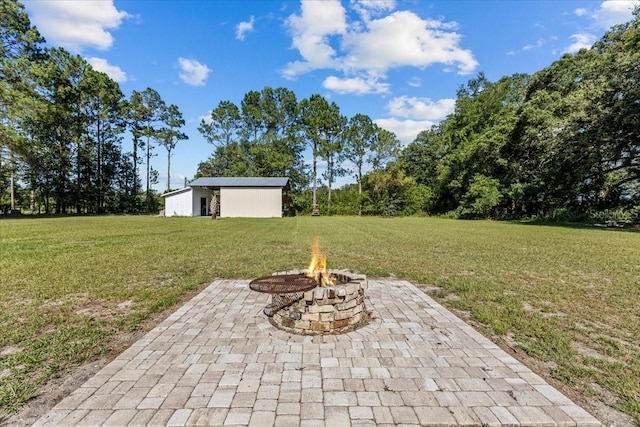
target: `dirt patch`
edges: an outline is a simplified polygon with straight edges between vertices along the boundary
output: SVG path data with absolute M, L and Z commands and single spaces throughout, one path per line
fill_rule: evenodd
M 19 353 L 23 350 L 22 349 L 16 346 L 4 346 L 0 351 L 0 356 L 10 355 Z

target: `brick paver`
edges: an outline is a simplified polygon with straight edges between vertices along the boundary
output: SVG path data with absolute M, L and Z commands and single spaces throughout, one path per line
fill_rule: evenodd
M 246 280 L 217 280 L 118 357 L 36 422 L 38 426 L 63 425 L 283 425 L 328 426 L 393 425 L 526 425 L 600 426 L 596 419 L 500 348 L 406 281 L 370 279 L 365 302 L 372 315 L 370 324 L 356 331 L 340 335 L 298 336 L 274 328 L 262 312 L 269 295 L 251 292 Z

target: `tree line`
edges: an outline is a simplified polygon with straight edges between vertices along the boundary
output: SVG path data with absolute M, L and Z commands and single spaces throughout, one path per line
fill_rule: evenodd
M 636 9 L 633 21 L 611 28 L 591 49 L 583 49 L 575 54 L 566 54 L 546 68 L 532 75 L 516 74 L 491 83 L 482 73 L 459 89 L 454 112 L 438 125 L 419 134 L 416 140 L 403 151 L 400 166 L 413 180 L 429 189 L 429 199 L 424 211 L 434 214 L 452 213 L 462 217 L 493 217 L 498 218 L 553 217 L 582 219 L 591 212 L 623 210 L 631 214 L 626 216 L 640 223 L 640 9 Z
M 321 210 L 326 213 L 392 215 L 432 214 L 469 218 L 533 218 L 585 219 L 592 212 L 623 211 L 626 219 L 640 221 L 640 44 L 639 13 L 636 9 L 633 21 L 611 28 L 592 48 L 565 55 L 534 75 L 516 74 L 491 83 L 482 72 L 458 89 L 454 112 L 437 125 L 420 133 L 412 143 L 403 149 L 394 134 L 377 126 L 367 115 L 358 114 L 348 119 L 340 114 L 339 107 L 318 95 L 296 102 L 295 94 L 284 88 L 247 92 L 239 106 L 224 100 L 212 111 L 210 120 L 201 122 L 200 133 L 215 146 L 213 155 L 199 165 L 198 176 L 289 176 L 294 183 L 297 211 Z M 334 191 L 335 178 L 351 173 L 357 182 Z M 314 154 L 309 175 L 301 157 L 305 146 Z M 326 168 L 322 176 L 316 174 L 317 159 L 322 160 Z
M 158 200 L 151 187 L 157 181 L 158 173 L 150 166 L 155 147 L 163 146 L 167 153 L 167 176 L 170 176 L 170 161 L 175 144 L 188 137 L 179 129 L 185 124 L 177 105 L 168 105 L 154 89 L 148 88 L 140 92 L 134 90 L 127 100 L 116 81 L 95 70 L 80 56 L 71 54 L 64 49 L 44 47 L 45 40 L 31 24 L 22 4 L 14 0 L 0 0 L 0 180 L 3 210 L 12 210 L 19 206 L 27 206 L 38 212 L 52 213 L 153 212 L 158 209 Z M 132 138 L 131 151 L 126 151 L 122 138 L 128 131 Z M 140 165 L 146 166 L 146 182 L 143 191 L 139 173 Z
M 403 148 L 395 134 L 378 126 L 366 115 L 343 116 L 338 105 L 316 94 L 300 101 L 290 89 L 269 87 L 246 93 L 238 106 L 229 100 L 219 102 L 197 130 L 214 148 L 211 156 L 199 164 L 196 176 L 285 176 L 291 178 L 292 213 L 391 215 L 429 214 L 471 218 L 583 217 L 593 211 L 623 211 L 640 221 L 640 47 L 639 10 L 634 11 L 634 20 L 610 29 L 592 48 L 565 55 L 538 73 L 508 75 L 492 83 L 481 73 L 458 89 L 454 112 Z M 155 90 L 133 91 L 127 100 L 116 82 L 91 67 L 86 61 L 59 48 L 43 48 L 43 39 L 31 25 L 22 5 L 14 0 L 0 0 L 0 178 L 1 204 L 8 205 L 10 187 L 20 206 L 38 205 L 45 212 L 156 212 L 159 203 L 152 189 L 159 175 L 149 163 L 156 147 L 164 146 L 167 153 L 167 176 L 170 176 L 170 160 L 176 144 L 188 137 L 180 130 L 185 123 L 177 106 L 166 104 Z M 337 179 L 347 176 L 356 182 L 335 189 Z M 145 167 L 145 187 L 138 176 L 140 167 Z M 132 138 L 126 149 L 122 139 L 127 133 Z
M 329 103 L 323 96 L 316 94 L 299 101 L 290 89 L 265 87 L 262 91 L 251 91 L 245 94 L 239 107 L 229 100 L 221 101 L 212 111 L 208 120 L 202 120 L 198 129 L 207 141 L 214 145 L 214 151 L 210 158 L 198 165 L 197 176 L 289 176 L 294 196 L 294 212 L 309 210 L 318 212 L 319 201 L 317 195 L 319 183 L 324 183 L 326 195 L 322 200 L 327 212 L 332 212 L 332 192 L 336 179 L 351 173 L 358 182 L 358 201 L 363 199 L 362 181 L 364 168 L 379 171 L 399 155 L 401 144 L 395 134 L 378 126 L 367 115 L 357 114 L 349 119 L 340 113 L 340 107 L 334 102 Z M 304 160 L 305 149 L 312 155 L 311 164 L 306 164 Z M 323 168 L 318 167 L 319 160 L 323 162 Z M 310 200 L 303 195 L 310 192 Z

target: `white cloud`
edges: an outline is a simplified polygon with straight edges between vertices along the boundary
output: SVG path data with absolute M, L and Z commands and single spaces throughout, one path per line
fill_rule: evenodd
M 587 14 L 587 9 L 583 8 L 577 8 L 579 9 L 575 9 L 574 14 L 577 16 L 585 16 L 583 15 Z
M 418 134 L 423 131 L 431 128 L 435 123 L 428 120 L 422 120 L 418 121 L 414 120 L 400 120 L 393 118 L 389 118 L 385 119 L 377 119 L 373 121 L 378 125 L 383 128 L 395 133 L 395 134 L 404 146 L 409 144 L 414 141 Z
M 454 111 L 456 100 L 447 98 L 434 101 L 428 98 L 422 98 L 402 96 L 392 99 L 387 105 L 387 109 L 392 116 L 421 120 L 422 121 L 437 121 L 441 120 Z
M 328 76 L 323 83 L 323 87 L 329 90 L 342 94 L 350 93 L 360 95 L 374 93 L 388 93 L 389 89 L 389 84 L 380 82 L 376 79 L 370 78 L 365 79 L 360 77 L 342 79 L 334 76 Z
M 283 73 L 285 77 L 292 78 L 299 74 L 320 68 L 335 68 L 339 66 L 335 58 L 336 52 L 330 43 L 329 36 L 337 34 L 343 34 L 347 29 L 345 11 L 339 1 L 333 0 L 329 1 L 302 1 L 302 11 L 300 15 L 293 14 L 287 19 L 286 24 L 289 28 L 289 32 L 292 38 L 292 44 L 305 60 L 289 63 Z
M 518 50 L 511 50 L 506 52 L 507 55 L 515 55 L 520 54 L 527 51 L 540 48 L 546 44 L 546 43 L 545 39 L 540 38 L 542 39 L 537 39 L 535 43 L 528 44 L 524 46 Z
M 421 69 L 436 64 L 443 64 L 450 68 L 456 68 L 459 74 L 468 74 L 474 71 L 478 65 L 471 51 L 460 48 L 461 35 L 454 31 L 457 27 L 457 23 L 425 19 L 409 11 L 397 11 L 377 19 L 369 19 L 374 15 L 384 14 L 395 7 L 395 2 L 373 1 L 353 1 L 349 4 L 362 18 L 347 25 L 346 10 L 339 1 L 302 1 L 300 15 L 292 14 L 286 22 L 293 45 L 303 59 L 288 63 L 282 72 L 284 77 L 289 78 L 318 69 L 342 71 L 345 75 L 342 81 L 367 82 L 385 78 L 388 69 L 409 66 Z M 372 91 L 379 91 L 379 85 L 370 85 Z
M 251 32 L 252 32 L 254 27 L 255 17 L 251 15 L 249 21 L 240 22 L 236 27 L 236 39 L 240 40 L 244 40 L 245 36 L 246 33 Z
M 385 12 L 394 10 L 396 6 L 395 0 L 351 0 L 351 7 L 356 11 L 363 21 L 368 22 L 372 16 L 379 16 Z
M 526 51 L 542 47 L 545 43 L 545 40 L 543 39 L 538 39 L 535 43 L 526 45 L 521 48 L 523 49 L 521 50 Z
M 632 19 L 634 14 L 632 14 L 634 7 L 640 6 L 640 0 L 606 0 L 601 3 L 600 7 L 596 10 L 592 16 L 595 21 L 601 28 L 608 29 L 612 26 L 624 23 Z
M 31 21 L 38 29 L 48 42 L 65 48 L 76 53 L 82 52 L 83 48 L 90 47 L 102 50 L 107 50 L 112 46 L 114 39 L 109 30 L 117 29 L 125 18 L 131 17 L 127 12 L 117 10 L 112 1 L 69 0 L 65 1 L 42 1 L 31 0 L 23 2 L 29 12 Z
M 575 41 L 571 45 L 566 48 L 565 53 L 575 53 L 584 48 L 588 49 L 592 47 L 596 40 L 596 36 L 592 34 L 586 33 L 577 33 L 579 34 L 574 34 L 569 37 Z
M 95 57 L 90 57 L 85 60 L 97 71 L 102 72 L 106 74 L 113 80 L 119 83 L 127 82 L 127 76 L 125 72 L 119 67 L 108 63 L 106 59 Z
M 409 66 L 423 68 L 438 63 L 457 66 L 459 74 L 467 74 L 473 71 L 478 65 L 471 52 L 458 47 L 461 36 L 454 32 L 445 31 L 447 24 L 433 20 L 424 20 L 412 12 L 406 11 L 399 11 L 380 19 L 371 21 L 367 26 L 366 32 L 349 33 L 345 35 L 343 44 L 348 53 L 344 61 L 347 69 L 370 69 L 384 72 L 390 68 Z
M 181 71 L 179 74 L 180 79 L 188 85 L 197 86 L 203 86 L 205 83 L 211 70 L 206 65 L 201 63 L 194 59 L 189 59 L 180 57 L 178 60 Z
M 396 135 L 405 146 L 414 141 L 418 134 L 423 131 L 427 130 L 453 112 L 455 107 L 455 99 L 442 99 L 435 101 L 428 98 L 423 98 L 402 96 L 395 98 L 388 102 L 387 107 L 389 114 L 394 117 L 388 118 L 382 118 L 374 120 L 375 123 L 384 128 L 395 133 Z
M 412 77 L 407 83 L 409 86 L 414 87 L 420 87 L 422 84 L 422 80 L 418 77 Z
M 213 121 L 211 116 L 212 110 L 206 113 L 208 114 L 198 117 L 196 123 L 199 124 L 203 121 L 208 124 L 212 123 L 212 121 Z

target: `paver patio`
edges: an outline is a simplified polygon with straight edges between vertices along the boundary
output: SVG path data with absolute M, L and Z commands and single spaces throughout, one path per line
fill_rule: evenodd
M 36 422 L 38 426 L 63 425 L 164 425 L 337 426 L 447 425 L 598 426 L 598 421 L 541 378 L 407 281 L 369 279 L 366 303 L 374 318 L 367 326 L 347 334 L 307 336 L 293 335 L 274 328 L 262 312 L 269 299 L 268 295 L 250 291 L 246 280 L 217 280 L 100 371 Z

